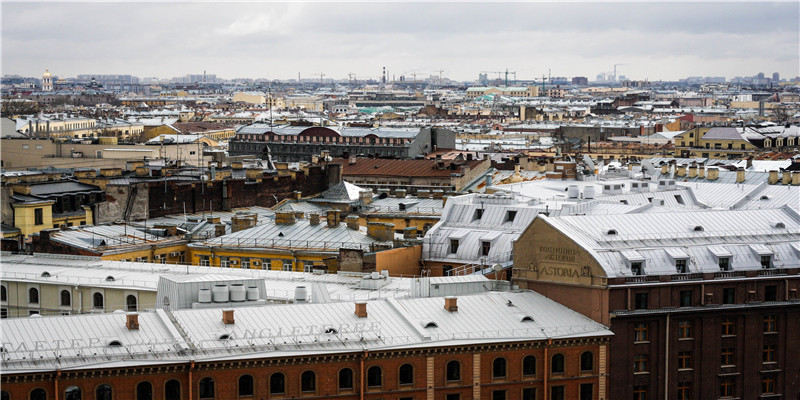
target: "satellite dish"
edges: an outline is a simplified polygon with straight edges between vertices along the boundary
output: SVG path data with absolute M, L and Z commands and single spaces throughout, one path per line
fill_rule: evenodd
M 494 263 L 496 264 L 492 265 L 492 270 L 496 272 L 501 271 L 503 268 L 503 266 L 498 263 Z
M 657 171 L 653 165 L 649 160 L 642 160 L 641 163 L 642 168 L 645 173 L 651 177 L 656 175 Z
M 591 157 L 587 154 L 584 154 L 583 158 L 583 162 L 588 166 L 590 170 L 594 171 L 595 167 L 596 167 L 594 162 Z

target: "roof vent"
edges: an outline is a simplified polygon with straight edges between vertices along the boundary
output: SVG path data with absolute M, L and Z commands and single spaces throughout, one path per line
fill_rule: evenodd
M 41 277 L 49 277 L 52 275 L 49 272 L 45 271 L 43 273 L 42 271 Z
M 115 281 L 115 278 L 112 276 L 107 276 L 105 280 L 109 282 L 111 282 Z
M 534 320 L 532 316 L 528 315 L 524 315 L 520 320 L 520 322 L 534 322 Z
M 437 328 L 438 326 L 436 322 L 432 321 L 424 321 L 422 324 L 423 327 L 427 329 L 428 328 Z
M 112 347 L 121 347 L 122 345 L 121 341 L 116 339 L 112 340 L 110 340 L 107 344 L 107 346 Z
M 616 235 L 618 234 L 617 230 L 613 229 L 609 229 L 606 233 L 608 235 Z
M 337 329 L 336 329 L 332 327 L 328 327 L 325 331 L 325 333 L 330 334 L 336 334 L 338 333 Z
M 697 232 L 701 232 L 704 231 L 704 230 L 703 226 L 699 225 L 693 227 L 693 231 Z
M 760 198 L 760 200 L 770 200 L 770 196 L 766 195 L 762 195 Z
M 776 222 L 772 222 L 772 226 L 777 229 L 782 229 L 786 228 L 785 224 L 784 223 L 779 221 L 774 221 Z
M 218 334 L 217 338 L 219 339 L 217 340 L 227 340 L 231 339 L 231 335 L 228 333 L 220 333 L 222 334 Z

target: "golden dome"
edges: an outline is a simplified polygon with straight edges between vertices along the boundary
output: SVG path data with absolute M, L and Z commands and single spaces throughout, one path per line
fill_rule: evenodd
M 46 71 L 43 75 L 44 78 L 48 78 L 52 77 L 51 73 L 49 73 L 49 69 L 46 69 Z

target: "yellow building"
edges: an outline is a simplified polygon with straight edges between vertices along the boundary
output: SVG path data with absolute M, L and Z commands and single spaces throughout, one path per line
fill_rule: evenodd
M 530 86 L 526 87 L 471 87 L 466 90 L 466 98 L 471 100 L 487 94 L 491 94 L 515 97 L 535 97 L 539 96 L 539 87 L 535 86 Z
M 719 159 L 736 159 L 748 156 L 760 148 L 750 140 L 764 140 L 761 135 L 741 131 L 737 128 L 727 127 L 716 127 L 712 128 L 694 128 L 674 137 L 675 151 L 677 157 L 697 157 Z
M 14 183 L 3 189 L 8 193 L 8 201 L 2 205 L 3 209 L 4 223 L 11 225 L 20 230 L 22 236 L 27 237 L 44 229 L 92 224 L 94 220 L 93 216 L 92 205 L 105 200 L 105 195 L 101 188 L 96 186 L 72 181 L 57 181 L 55 182 L 20 182 Z
M 17 124 L 19 131 L 26 134 L 30 137 L 57 137 L 80 138 L 90 137 L 95 134 L 97 121 L 93 118 L 77 117 L 55 115 L 44 117 L 36 117 L 18 120 Z
M 270 95 L 269 93 L 259 92 L 236 92 L 232 97 L 232 102 L 237 103 L 239 102 L 256 105 L 265 105 L 270 108 L 283 108 L 286 106 L 283 98 Z

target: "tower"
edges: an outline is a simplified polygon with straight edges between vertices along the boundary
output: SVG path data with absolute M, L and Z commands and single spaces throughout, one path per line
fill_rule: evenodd
M 49 73 L 49 69 L 46 69 L 46 71 L 43 75 L 42 82 L 42 91 L 46 92 L 50 92 L 53 91 L 53 79 L 51 73 Z

